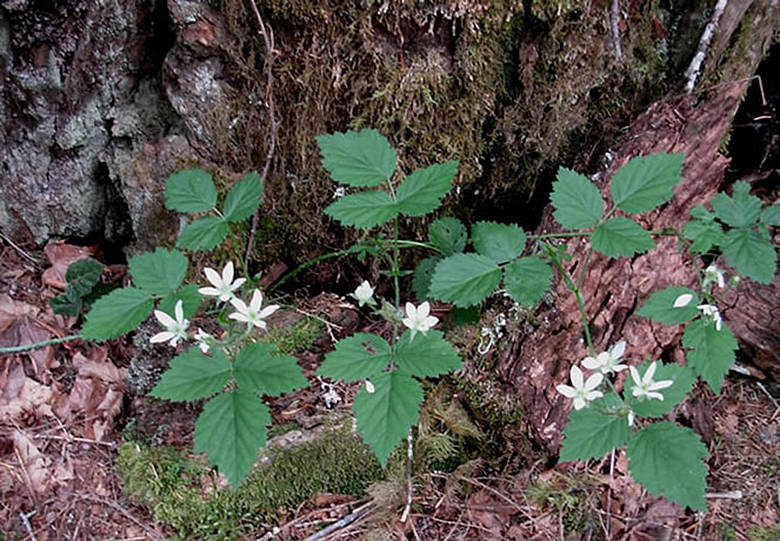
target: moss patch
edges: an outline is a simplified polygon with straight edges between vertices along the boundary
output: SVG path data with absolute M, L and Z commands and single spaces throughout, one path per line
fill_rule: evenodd
M 126 496 L 151 510 L 155 519 L 184 538 L 213 539 L 233 539 L 255 532 L 282 513 L 294 509 L 321 491 L 361 497 L 371 483 L 383 477 L 383 471 L 375 457 L 359 440 L 344 430 L 327 432 L 315 440 L 292 449 L 270 449 L 266 451 L 269 461 L 258 466 L 236 491 L 217 485 L 203 457 L 194 457 L 172 447 L 150 447 L 134 443 L 126 443 L 120 447 L 116 467 L 123 481 L 122 488 Z

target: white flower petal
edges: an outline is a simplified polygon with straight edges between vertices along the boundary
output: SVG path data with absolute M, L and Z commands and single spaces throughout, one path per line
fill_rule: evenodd
M 634 392 L 636 393 L 637 387 L 641 385 L 641 379 L 637 370 L 634 366 L 630 366 L 629 368 L 630 374 L 633 380 L 634 384 Z M 634 396 L 638 396 L 637 394 L 634 394 Z
M 218 288 L 222 285 L 222 281 L 219 273 L 215 270 L 209 267 L 204 267 L 204 273 L 207 279 L 210 283 Z
M 600 391 L 593 390 L 595 391 L 590 391 L 585 394 L 585 399 L 589 401 L 598 398 L 603 397 L 603 393 Z
M 204 287 L 198 289 L 198 292 L 203 295 L 210 296 L 221 296 L 222 292 L 219 290 L 215 288 L 211 287 Z
M 263 319 L 271 315 L 277 311 L 280 307 L 279 305 L 268 305 L 259 313 L 257 317 L 260 319 Z
M 247 306 L 244 302 L 243 300 L 236 298 L 231 298 L 230 302 L 236 309 L 237 310 L 243 314 L 247 314 L 249 310 Z
M 647 370 L 642 379 L 642 382 L 646 385 L 651 384 L 653 376 L 656 370 L 656 363 L 654 360 L 649 366 Z
M 619 359 L 624 354 L 626 347 L 626 340 L 621 340 L 614 345 L 609 351 L 610 355 L 612 359 Z
M 596 358 L 592 357 L 586 357 L 580 362 L 584 367 L 591 370 L 595 370 L 601 367 L 599 362 Z
M 428 301 L 425 301 L 418 307 L 417 312 L 417 317 L 421 320 L 425 320 L 429 316 L 430 312 L 430 305 Z
M 657 399 L 663 401 L 664 399 L 663 395 L 661 393 L 653 392 L 646 392 L 645 395 L 649 399 Z
M 155 316 L 161 325 L 167 329 L 169 329 L 177 325 L 177 321 L 171 317 L 171 316 L 164 312 L 159 310 L 155 310 L 154 313 Z
M 260 309 L 262 302 L 262 294 L 259 289 L 255 289 L 252 298 L 251 302 L 249 306 L 250 310 L 256 312 Z
M 223 269 L 222 274 L 222 284 L 231 284 L 233 280 L 234 273 L 234 269 L 232 261 L 228 261 Z
M 561 384 L 556 386 L 556 390 L 560 393 L 569 398 L 573 398 L 577 394 L 575 389 L 570 386 Z
M 157 343 L 166 342 L 178 336 L 174 333 L 169 331 L 164 331 L 153 335 L 150 339 L 150 343 Z
M 586 401 L 582 396 L 578 396 L 574 398 L 573 403 L 575 410 L 579 410 L 586 406 Z
M 662 389 L 667 388 L 673 385 L 673 380 L 662 380 L 660 381 L 653 382 L 647 387 L 649 391 L 654 391 Z
M 604 378 L 603 374 L 599 373 L 594 373 L 588 378 L 583 387 L 584 390 L 589 391 L 598 387 L 601 383 Z
M 175 308 L 175 315 L 177 323 L 183 324 L 181 326 L 186 326 L 183 314 L 183 302 L 180 298 L 176 303 Z
M 570 368 L 570 378 L 573 385 L 575 389 L 583 389 L 583 374 L 581 370 L 575 365 Z
M 228 317 L 235 320 L 242 322 L 248 323 L 249 319 L 246 314 L 245 314 L 241 312 L 233 312 L 235 313 L 231 313 Z

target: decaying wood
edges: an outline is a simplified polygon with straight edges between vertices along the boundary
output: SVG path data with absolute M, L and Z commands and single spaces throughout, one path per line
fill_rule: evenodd
M 697 107 L 689 97 L 677 97 L 658 102 L 634 121 L 624 142 L 614 153 L 614 159 L 596 182 L 606 201 L 610 201 L 608 179 L 632 157 L 656 153 L 685 152 L 683 179 L 676 189 L 673 199 L 659 209 L 640 216 L 639 221 L 648 230 L 672 226 L 680 228 L 688 218 L 690 209 L 709 200 L 721 187 L 728 160 L 718 152 L 733 114 L 746 88 L 747 82 L 736 82 L 720 88 L 716 96 Z M 655 324 L 634 314 L 652 292 L 673 285 L 694 286 L 695 278 L 691 260 L 678 250 L 676 238 L 662 237 L 653 251 L 633 258 L 609 259 L 598 254 L 593 255 L 584 282 L 583 291 L 595 348 L 602 352 L 620 339 L 628 341 L 627 357 L 635 362 L 648 356 L 684 362 L 684 353 L 679 346 L 683 326 Z M 502 378 L 517 388 L 526 410 L 526 418 L 539 441 L 553 452 L 558 449 L 571 402 L 555 391 L 556 384 L 567 382 L 570 367 L 588 355 L 575 300 L 561 281 L 557 286 L 556 306 L 539 315 L 540 327 L 518 345 L 515 355 L 501 360 L 498 367 Z M 777 309 L 776 286 L 772 296 L 748 281 L 742 281 L 732 303 L 721 312 L 742 344 L 776 357 L 777 318 L 771 315 Z M 576 273 L 576 262 L 582 261 L 588 250 L 587 241 L 570 242 L 571 272 Z M 538 233 L 549 233 L 561 230 L 548 208 Z

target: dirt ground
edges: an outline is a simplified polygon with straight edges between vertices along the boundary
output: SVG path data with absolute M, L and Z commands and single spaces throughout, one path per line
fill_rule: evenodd
M 531 445 L 507 442 L 505 455 L 489 461 L 474 459 L 449 472 L 432 472 L 416 479 L 412 512 L 406 522 L 400 523 L 403 489 L 375 490 L 373 502 L 322 494 L 297 509 L 286 510 L 279 521 L 252 536 L 257 539 L 303 539 L 329 526 L 333 532 L 318 539 L 414 539 L 418 540 L 525 539 L 692 539 L 779 540 L 780 409 L 770 382 L 732 372 L 718 397 L 702 386 L 676 411 L 677 419 L 691 424 L 709 446 L 708 512 L 693 513 L 643 491 L 628 475 L 626 457 L 621 451 L 598 462 L 558 464 Z M 186 448 L 191 444 L 194 415 L 171 418 L 168 411 L 144 416 L 145 401 L 134 396 L 126 381 L 136 346 L 129 338 L 103 344 L 69 341 L 0 358 L 0 522 L 4 539 L 58 540 L 63 539 L 162 539 L 175 534 L 156 523 L 148 508 L 136 506 L 125 497 L 113 465 L 129 418 L 143 418 L 150 426 L 167 424 L 164 442 Z M 101 256 L 96 250 L 53 243 L 44 252 L 3 239 L 0 248 L 0 348 L 67 336 L 77 331 L 75 318 L 53 315 L 47 300 L 61 291 L 65 270 L 71 261 L 87 255 Z M 506 433 L 522 442 L 522 423 Z M 106 279 L 121 279 L 122 267 L 112 267 Z M 315 366 L 320 360 L 310 355 L 301 360 L 305 368 Z M 302 400 L 316 409 L 311 389 Z M 327 307 L 321 307 L 320 317 L 328 319 Z

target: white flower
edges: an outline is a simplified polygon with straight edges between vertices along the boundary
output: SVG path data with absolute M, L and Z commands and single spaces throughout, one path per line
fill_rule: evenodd
M 687 294 L 682 294 L 675 299 L 673 306 L 675 308 L 681 308 L 687 306 L 691 302 L 693 298 L 693 294 L 689 294 L 685 293 Z
M 634 425 L 635 419 L 635 413 L 633 410 L 629 410 L 627 416 L 628 427 L 632 427 Z
M 214 338 L 213 336 L 205 332 L 200 328 L 198 328 L 194 336 L 195 340 L 198 342 L 197 345 L 204 354 L 208 352 L 213 342 Z
M 369 394 L 373 394 L 375 391 L 375 386 L 367 379 L 365 382 L 366 390 Z
M 213 268 L 205 267 L 204 272 L 208 280 L 214 287 L 203 287 L 197 291 L 203 295 L 217 297 L 223 302 L 235 298 L 234 291 L 240 287 L 245 282 L 245 278 L 239 278 L 233 281 L 234 273 L 234 268 L 232 262 L 228 262 L 223 269 L 221 276 Z
M 280 308 L 279 305 L 270 305 L 261 310 L 260 309 L 262 302 L 262 293 L 255 288 L 251 302 L 248 307 L 241 299 L 235 298 L 230 300 L 231 304 L 236 308 L 237 312 L 231 313 L 228 317 L 235 320 L 247 323 L 249 326 L 253 325 L 262 329 L 266 330 L 266 322 L 263 320 L 268 317 Z
M 724 272 L 714 265 L 712 264 L 705 269 L 704 274 L 705 274 L 702 286 L 705 288 L 712 282 L 716 282 L 720 288 L 725 288 L 725 281 Z
M 716 306 L 707 304 L 697 305 L 697 309 L 702 310 L 703 316 L 715 322 L 715 327 L 717 331 L 720 331 L 722 327 L 722 320 L 718 309 Z
M 416 308 L 412 303 L 406 302 L 406 311 L 407 317 L 402 320 L 403 324 L 412 331 L 411 338 L 412 340 L 418 331 L 424 334 L 438 323 L 438 318 L 434 316 L 430 316 L 430 304 L 426 301 Z
M 669 387 L 674 384 L 672 380 L 653 381 L 653 376 L 656 370 L 656 361 L 653 361 L 649 366 L 643 377 L 640 378 L 638 371 L 635 367 L 629 367 L 630 373 L 634 383 L 632 393 L 634 397 L 645 397 L 648 399 L 653 399 L 664 400 L 663 395 L 657 391 Z
M 582 365 L 586 368 L 599 371 L 603 374 L 616 373 L 626 369 L 628 365 L 620 364 L 619 363 L 625 350 L 626 345 L 626 341 L 620 341 L 611 347 L 608 351 L 600 353 L 595 357 L 587 357 L 582 361 Z
M 375 289 L 371 286 L 367 280 L 364 280 L 356 289 L 354 292 L 349 295 L 358 301 L 361 307 L 365 304 L 374 305 L 375 303 L 372 297 Z
M 602 373 L 593 373 L 583 384 L 583 375 L 581 370 L 575 365 L 571 367 L 570 376 L 573 386 L 565 385 L 560 385 L 556 386 L 557 391 L 569 398 L 573 398 L 573 404 L 576 411 L 585 407 L 587 402 L 603 396 L 603 392 L 595 390 L 601 383 L 604 377 Z
M 175 319 L 166 313 L 155 309 L 154 314 L 158 321 L 166 330 L 156 334 L 149 339 L 151 343 L 169 342 L 171 346 L 175 347 L 181 339 L 188 339 L 187 330 L 189 325 L 189 321 L 183 317 L 183 305 L 182 300 L 178 300 L 174 308 Z

